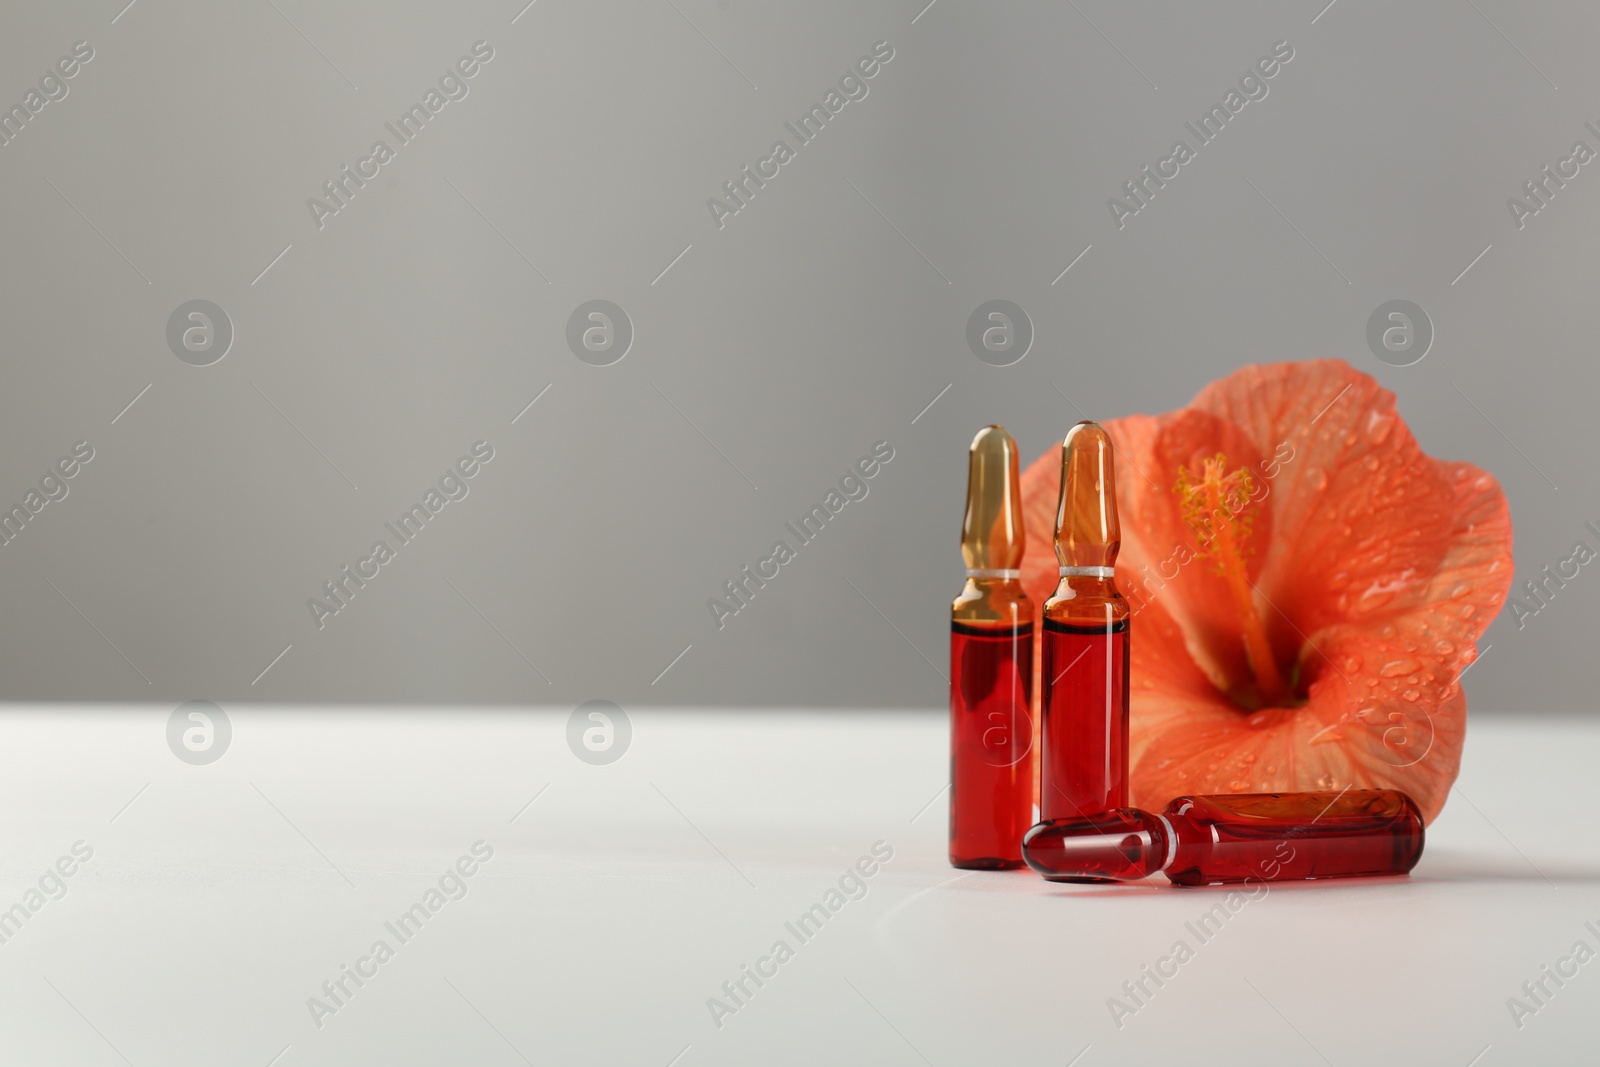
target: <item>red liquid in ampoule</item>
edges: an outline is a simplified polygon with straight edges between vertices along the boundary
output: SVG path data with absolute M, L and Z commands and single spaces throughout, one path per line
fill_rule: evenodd
M 1030 698 L 1033 650 L 1031 622 L 1013 626 L 1003 622 L 994 627 L 952 623 L 950 704 L 951 730 L 950 863 L 960 868 L 1005 869 L 1022 867 L 1021 840 L 1034 820 L 1034 735 Z
M 1180 797 L 1165 812 L 1177 833 L 1176 851 L 1165 872 L 1174 884 L 1191 885 L 1259 879 L 1264 881 L 1401 874 L 1409 871 L 1421 856 L 1424 840 L 1423 818 L 1412 799 L 1393 789 L 1344 793 L 1250 794 Z
M 1127 805 L 1128 749 L 1127 679 L 1129 666 L 1128 621 L 1125 617 L 1097 627 L 1045 619 L 1043 627 L 1042 674 L 1042 747 L 1040 797 L 1040 819 L 1075 819 Z
M 1405 874 L 1419 861 L 1426 836 L 1421 813 L 1412 799 L 1398 790 L 1352 790 L 1323 792 L 1189 796 L 1176 797 L 1160 815 L 1132 808 L 1115 809 L 1078 818 L 1041 822 L 1026 834 L 1023 851 L 1028 864 L 1051 881 L 1134 880 L 1162 871 L 1175 885 L 1193 885 Z

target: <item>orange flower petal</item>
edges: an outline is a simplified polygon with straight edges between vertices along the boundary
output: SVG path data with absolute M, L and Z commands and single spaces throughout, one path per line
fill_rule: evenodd
M 1136 605 L 1132 650 L 1131 787 L 1135 804 L 1158 808 L 1173 796 L 1191 793 L 1391 787 L 1410 792 L 1429 821 L 1438 813 L 1458 770 L 1467 706 L 1457 675 L 1474 658 L 1476 641 L 1503 603 L 1512 577 L 1510 515 L 1495 479 L 1468 464 L 1437 461 L 1425 456 L 1395 411 L 1393 395 L 1340 361 L 1247 367 L 1203 390 L 1190 408 L 1161 417 L 1135 416 L 1106 424 L 1119 452 L 1118 489 L 1125 539 L 1117 570 L 1119 585 Z M 1233 467 L 1253 462 L 1268 491 L 1257 519 L 1252 576 L 1280 665 L 1300 667 L 1304 705 L 1251 712 L 1224 696 L 1247 670 L 1238 621 L 1203 562 L 1181 562 L 1182 531 L 1171 490 L 1178 464 L 1221 450 Z M 1027 470 L 1023 489 L 1029 544 L 1023 579 L 1041 604 L 1056 584 L 1051 538 L 1058 478 L 1054 448 Z

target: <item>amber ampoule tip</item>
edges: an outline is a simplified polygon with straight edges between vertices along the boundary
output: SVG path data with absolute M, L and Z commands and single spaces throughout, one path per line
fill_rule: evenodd
M 1002 426 L 993 423 L 976 433 L 969 448 L 969 481 L 962 533 L 962 549 L 969 571 L 992 572 L 997 576 L 1020 568 L 1025 545 L 1021 506 L 1019 455 L 1016 442 Z
M 1073 425 L 1063 440 L 1061 458 L 1061 486 L 1056 525 L 1056 550 L 1062 567 L 1104 568 L 1112 566 L 1120 546 L 1120 527 L 1116 505 L 1114 449 L 1110 436 L 1101 425 L 1087 420 Z

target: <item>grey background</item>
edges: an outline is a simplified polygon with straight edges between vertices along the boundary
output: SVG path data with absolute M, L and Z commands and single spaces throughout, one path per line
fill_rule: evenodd
M 0 556 L 0 696 L 11 699 L 191 700 L 938 705 L 947 604 L 961 581 L 957 543 L 965 448 L 978 425 L 1000 420 L 1034 457 L 1075 420 L 1180 407 L 1205 383 L 1248 362 L 1339 356 L 1385 383 L 1429 454 L 1475 461 L 1502 480 L 1516 518 L 1518 578 L 1564 556 L 1600 511 L 1594 455 L 1594 245 L 1600 178 L 1589 166 L 1519 233 L 1504 203 L 1600 119 L 1599 13 L 1583 5 L 1476 2 L 1162 5 L 684 0 L 315 4 L 307 0 L 8 4 L 0 18 L 0 102 L 14 103 L 81 38 L 97 55 L 0 155 L 1 501 L 19 500 L 55 459 L 86 438 L 97 456 Z M 1588 710 L 1596 678 L 1594 577 L 1584 573 L 1520 632 L 1508 612 L 1488 633 L 1489 653 L 1469 678 L 1474 709 Z M 305 604 L 480 438 L 497 451 L 470 489 L 319 632 Z M 880 439 L 896 456 L 834 523 L 719 633 L 705 604 Z M 1105 203 L 1283 38 L 1296 55 L 1255 101 L 1121 232 Z M 819 137 L 719 232 L 705 203 L 881 39 L 896 55 Z M 496 57 L 321 231 L 305 204 L 481 38 Z M 1417 301 L 1434 321 L 1433 351 L 1414 367 L 1383 366 L 1363 341 L 1370 311 L 1395 297 Z M 1036 328 L 1032 352 L 1014 367 L 985 366 L 964 344 L 969 312 L 996 297 L 1020 304 Z M 626 308 L 636 330 L 631 353 L 613 367 L 586 366 L 565 347 L 566 317 L 596 297 Z M 222 305 L 236 331 L 228 357 L 208 368 L 180 363 L 164 341 L 168 314 L 196 297 Z

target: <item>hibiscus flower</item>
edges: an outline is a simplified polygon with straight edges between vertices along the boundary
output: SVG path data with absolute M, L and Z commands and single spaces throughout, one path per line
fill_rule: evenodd
M 1394 788 L 1408 792 L 1431 823 L 1458 773 L 1467 706 L 1459 675 L 1477 656 L 1476 642 L 1502 605 L 1512 580 L 1511 523 L 1505 496 L 1493 476 L 1469 464 L 1426 456 L 1395 410 L 1394 395 L 1343 362 L 1329 360 L 1246 367 L 1203 389 L 1188 407 L 1160 416 L 1135 415 L 1104 423 L 1116 448 L 1116 481 L 1123 539 L 1115 579 L 1134 609 L 1131 646 L 1130 794 L 1132 804 L 1152 811 L 1183 794 Z M 1052 533 L 1059 488 L 1059 444 L 1030 466 L 1022 478 L 1027 547 L 1022 576 L 1027 593 L 1042 605 L 1058 583 Z

